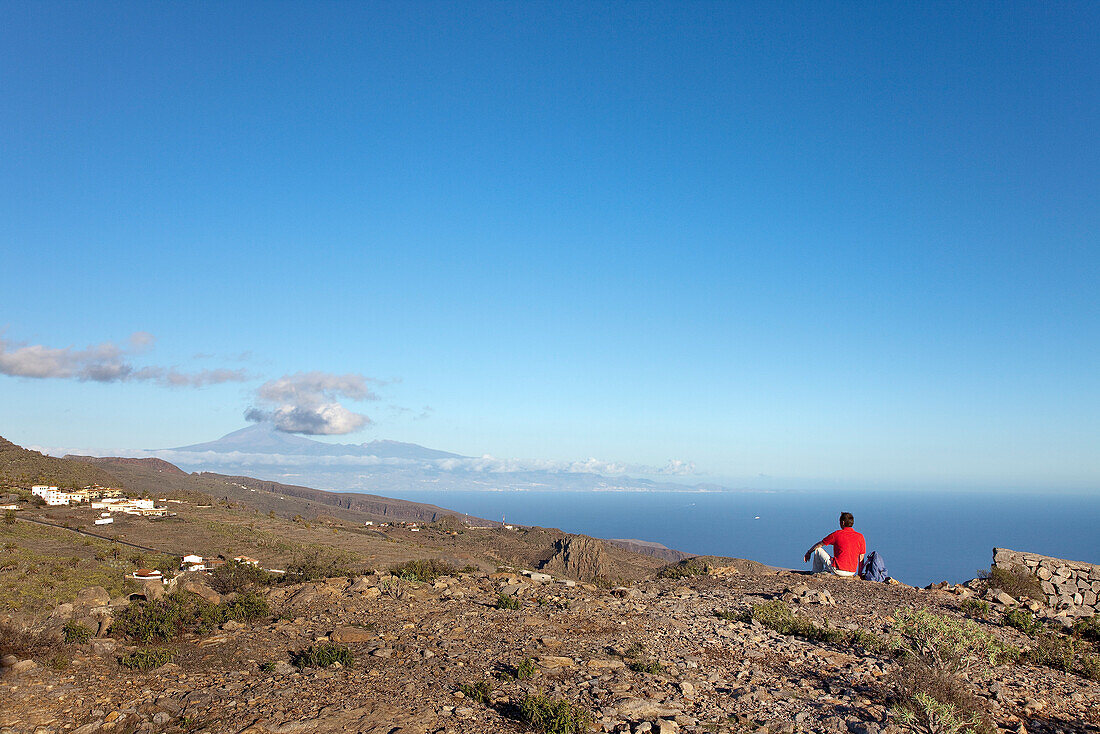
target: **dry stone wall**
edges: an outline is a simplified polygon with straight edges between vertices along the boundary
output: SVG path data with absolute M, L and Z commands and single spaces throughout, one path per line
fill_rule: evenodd
M 993 551 L 994 565 L 1005 570 L 1022 566 L 1038 577 L 1049 606 L 1073 616 L 1090 616 L 1100 611 L 1100 565 L 1073 561 L 995 547 Z

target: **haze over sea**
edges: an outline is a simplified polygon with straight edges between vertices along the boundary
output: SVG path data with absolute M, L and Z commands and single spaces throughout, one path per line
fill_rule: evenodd
M 1100 497 L 1089 493 L 971 492 L 799 492 L 544 492 L 540 491 L 470 492 L 402 492 L 399 498 L 426 502 L 492 519 L 505 515 L 509 523 L 550 527 L 606 538 L 632 538 L 655 541 L 684 552 L 745 558 L 780 567 L 806 569 L 801 557 L 807 548 L 837 527 L 838 513 L 848 509 L 856 516 L 856 528 L 866 536 L 869 550 L 878 550 L 885 558 L 890 574 L 904 583 L 921 586 L 944 580 L 958 583 L 975 577 L 977 569 L 989 569 L 992 547 L 1005 547 L 1100 564 Z

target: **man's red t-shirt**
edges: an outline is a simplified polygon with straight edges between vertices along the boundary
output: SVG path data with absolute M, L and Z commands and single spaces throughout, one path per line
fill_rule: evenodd
M 833 561 L 833 566 L 840 570 L 856 573 L 859 569 L 859 560 L 861 555 L 865 555 L 866 549 L 864 536 L 852 528 L 848 527 L 833 532 L 821 541 L 822 545 L 830 545 L 834 546 Z

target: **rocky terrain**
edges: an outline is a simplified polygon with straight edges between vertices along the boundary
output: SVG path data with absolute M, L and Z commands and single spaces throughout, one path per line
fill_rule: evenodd
M 452 733 L 531 731 L 530 701 L 562 701 L 583 731 L 682 733 L 723 732 L 888 734 L 905 730 L 948 731 L 903 723 L 896 692 L 913 669 L 888 641 L 899 632 L 895 610 L 920 609 L 949 620 L 986 616 L 975 624 L 999 643 L 1026 651 L 1037 639 L 1003 623 L 1008 611 L 1043 605 L 1012 598 L 980 581 L 929 590 L 736 565 L 706 565 L 704 574 L 687 565 L 670 567 L 661 577 L 609 589 L 521 570 L 449 574 L 421 582 L 382 573 L 260 588 L 266 613 L 251 621 L 230 620 L 208 630 L 144 645 L 115 630 L 131 601 L 111 598 L 101 589 L 85 589 L 72 604 L 59 606 L 41 626 L 59 636 L 66 621 L 89 630 L 89 638 L 52 646 L 48 654 L 6 656 L 0 695 L 0 732 L 236 732 L 286 734 L 293 732 Z M 1100 682 L 1029 661 L 1025 658 L 970 669 L 959 674 L 991 732 L 1100 732 Z M 173 594 L 199 594 L 215 605 L 235 598 L 216 594 L 203 574 L 187 574 L 168 582 Z M 303 661 L 300 652 L 328 642 L 351 655 L 329 668 Z M 779 632 L 762 610 L 788 608 L 807 623 L 797 632 Z M 165 651 L 153 669 L 141 672 L 121 666 L 137 650 Z M 166 592 L 157 582 L 143 591 L 150 600 Z

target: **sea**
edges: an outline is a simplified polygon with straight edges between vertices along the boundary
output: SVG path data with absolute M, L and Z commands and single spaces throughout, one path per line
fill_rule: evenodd
M 630 538 L 658 542 L 683 552 L 749 559 L 780 568 L 807 569 L 802 556 L 810 546 L 838 527 L 839 512 L 848 511 L 855 515 L 855 528 L 866 536 L 868 551 L 877 550 L 885 560 L 890 575 L 907 584 L 921 586 L 942 581 L 960 583 L 989 568 L 994 546 L 1100 564 L 1100 492 L 889 492 L 741 491 L 707 492 L 411 491 L 389 495 L 436 505 L 475 516 L 522 525 L 551 527 L 601 538 Z

